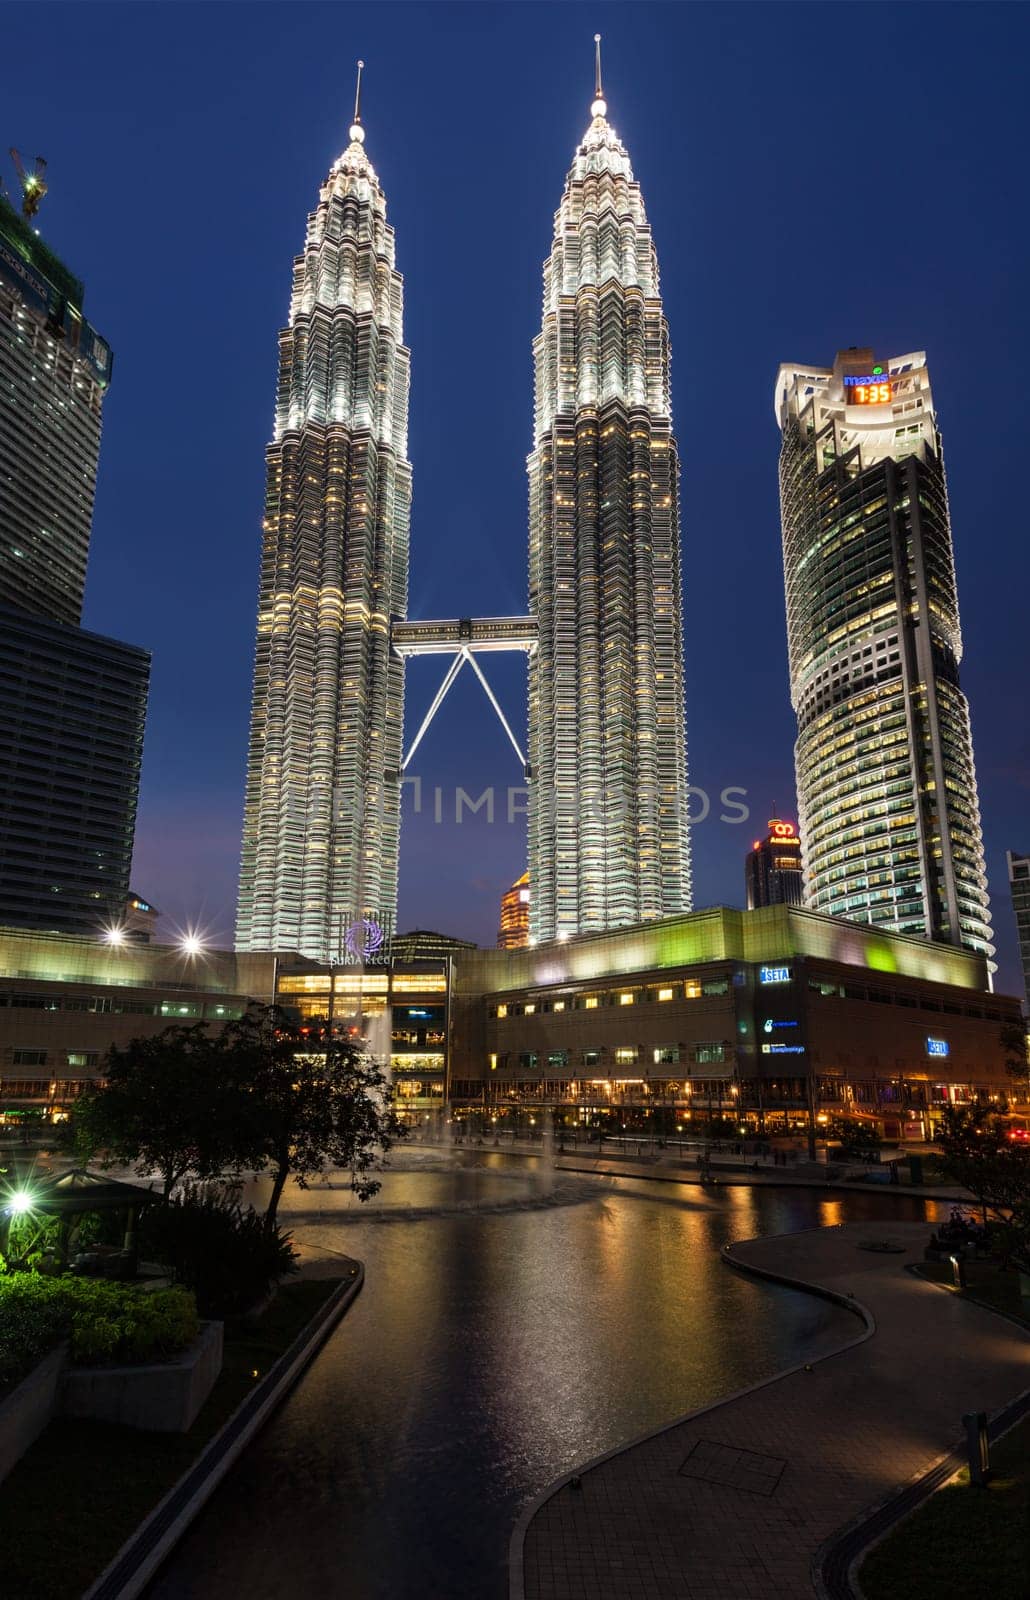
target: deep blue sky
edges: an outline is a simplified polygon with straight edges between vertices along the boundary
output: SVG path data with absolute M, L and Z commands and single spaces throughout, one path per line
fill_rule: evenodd
M 84 622 L 152 649 L 154 662 L 134 884 L 174 919 L 231 933 L 249 704 L 265 447 L 272 421 L 277 331 L 287 312 L 291 265 L 326 169 L 347 140 L 355 57 L 366 59 L 366 148 L 384 183 L 406 289 L 406 337 L 412 349 L 411 453 L 414 466 L 411 616 L 521 612 L 526 603 L 526 453 L 531 443 L 531 340 L 540 320 L 540 270 L 570 156 L 589 119 L 592 32 L 603 31 L 610 119 L 627 142 L 655 232 L 672 335 L 675 420 L 681 452 L 690 779 L 714 794 L 730 783 L 748 789 L 757 823 L 795 806 L 778 523 L 773 381 L 781 359 L 830 364 L 838 347 L 871 342 L 882 356 L 926 348 L 946 446 L 965 638 L 964 685 L 971 699 L 1003 988 L 1018 984 L 1003 851 L 1030 848 L 1030 739 L 1027 728 L 1027 297 L 1030 224 L 1025 175 L 1030 11 L 1024 5 L 266 4 L 5 6 L 2 64 L 3 140 L 50 161 L 41 231 L 87 284 L 87 314 L 115 347 Z M 429 804 L 404 826 L 400 920 L 493 942 L 499 892 L 525 864 L 521 826 L 435 825 Z M 467 670 L 417 760 L 425 785 L 470 791 L 520 782 L 514 758 Z M 709 821 L 694 830 L 696 904 L 742 902 L 742 858 L 753 829 Z M 442 668 L 421 660 L 408 673 L 408 726 L 419 721 Z M 492 674 L 505 703 L 524 724 L 523 664 L 504 657 Z

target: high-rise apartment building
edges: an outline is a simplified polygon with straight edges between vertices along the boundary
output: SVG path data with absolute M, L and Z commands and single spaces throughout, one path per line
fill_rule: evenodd
M 1020 958 L 1023 976 L 1024 992 L 1028 1007 L 1030 1007 L 1030 856 L 1007 851 L 1007 866 L 1012 904 L 1016 922 Z
M 544 267 L 542 329 L 535 341 L 535 445 L 529 458 L 530 608 L 538 624 L 538 646 L 529 663 L 529 851 L 532 937 L 537 941 L 596 931 L 685 911 L 691 902 L 688 842 L 677 452 L 671 417 L 669 332 L 661 300 L 657 256 L 640 189 L 626 150 L 609 121 L 598 70 L 590 124 L 575 154 L 556 217 L 551 254 Z
M 111 378 L 111 349 L 83 317 L 84 288 L 27 223 L 0 196 L 0 604 L 14 606 L 53 621 L 77 625 L 81 616 L 100 442 L 102 402 Z
M 101 407 L 113 367 L 110 348 L 83 317 L 84 286 L 14 211 L 0 198 L 0 923 L 45 930 L 90 934 L 121 922 L 128 894 L 149 676 L 149 655 L 143 650 L 80 629 L 100 441 Z
M 348 146 L 332 167 L 309 219 L 303 252 L 295 260 L 289 322 L 280 335 L 275 431 L 267 452 L 267 480 L 256 655 L 236 939 L 239 950 L 292 949 L 318 960 L 381 942 L 396 912 L 404 662 L 391 650 L 390 620 L 406 615 L 411 471 L 407 458 L 409 354 L 402 341 L 403 288 L 384 193 L 365 150 L 358 107 Z
M 529 871 L 520 876 L 502 895 L 501 902 L 497 947 L 503 949 L 525 948 L 529 941 L 531 892 Z
M 791 694 L 799 725 L 795 750 L 800 829 L 805 855 L 807 906 L 819 911 L 992 954 L 990 917 L 968 705 L 958 680 L 962 646 L 942 443 L 925 355 L 920 352 L 879 361 L 870 349 L 841 351 L 831 369 L 784 364 L 777 375 L 773 408 L 782 433 L 780 488 Z
M 745 859 L 746 906 L 749 911 L 763 906 L 780 904 L 801 905 L 804 899 L 801 843 L 793 823 L 775 818 L 769 821 L 767 836 L 763 839 L 755 840 Z

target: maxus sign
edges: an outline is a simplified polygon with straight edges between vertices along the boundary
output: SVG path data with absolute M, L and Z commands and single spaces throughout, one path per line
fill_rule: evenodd
M 948 1041 L 931 1037 L 926 1038 L 926 1051 L 929 1057 L 947 1057 L 950 1053 L 950 1046 Z
M 759 976 L 760 984 L 765 985 L 789 983 L 792 975 L 789 966 L 761 966 Z

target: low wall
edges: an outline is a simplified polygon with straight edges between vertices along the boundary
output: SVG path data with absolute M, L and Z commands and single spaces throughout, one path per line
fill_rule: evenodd
M 47 1425 L 56 1409 L 60 1379 L 68 1348 L 62 1344 L 40 1362 L 0 1405 L 0 1481 L 2 1481 Z
M 97 1420 L 149 1431 L 187 1432 L 207 1398 L 221 1370 L 223 1355 L 223 1324 L 215 1321 L 203 1324 L 197 1341 L 179 1356 L 162 1363 L 140 1366 L 77 1368 L 65 1372 L 60 1401 L 60 1411 L 64 1416 Z

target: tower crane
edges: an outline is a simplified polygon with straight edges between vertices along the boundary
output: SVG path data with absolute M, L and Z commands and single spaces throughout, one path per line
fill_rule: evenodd
M 28 220 L 37 214 L 41 202 L 47 192 L 48 187 L 45 176 L 47 163 L 43 157 L 37 155 L 32 170 L 27 172 L 18 149 L 11 147 L 10 152 L 18 177 L 22 192 L 21 214 Z

